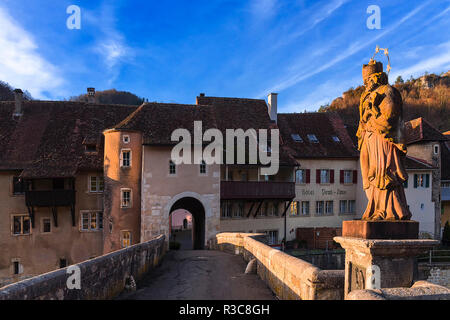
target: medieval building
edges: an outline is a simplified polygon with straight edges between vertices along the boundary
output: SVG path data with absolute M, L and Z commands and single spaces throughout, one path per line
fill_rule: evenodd
M 283 238 L 289 241 L 295 238 L 297 227 L 322 227 L 339 228 L 343 220 L 358 218 L 365 201 L 361 194 L 358 153 L 341 119 L 333 113 L 307 113 L 277 114 L 277 94 L 270 94 L 268 100 L 210 97 L 200 94 L 193 105 L 156 103 L 145 103 L 141 106 L 105 105 L 89 102 L 49 101 L 24 101 L 20 90 L 15 90 L 16 101 L 0 102 L 0 180 L 3 187 L 0 193 L 0 286 L 18 280 L 72 264 L 150 239 L 163 233 L 169 239 L 171 213 L 182 208 L 192 214 L 193 248 L 198 249 L 206 248 L 209 239 L 219 232 L 265 232 L 271 244 L 279 244 Z M 262 169 L 267 165 L 260 163 L 208 164 L 204 161 L 192 164 L 175 163 L 170 154 L 177 142 L 172 140 L 174 129 L 184 128 L 194 137 L 194 121 L 201 121 L 203 130 L 216 129 L 225 134 L 227 129 L 253 129 L 280 130 L 279 169 L 275 175 L 265 175 Z M 425 137 L 411 142 L 408 146 L 414 155 L 408 161 L 413 179 L 417 180 L 417 186 L 430 187 L 430 195 L 413 195 L 426 198 L 416 205 L 424 204 L 423 214 L 435 224 L 435 211 L 440 207 L 435 188 L 439 189 L 439 165 L 434 146 L 440 139 L 429 140 Z M 272 153 L 270 146 L 257 146 L 268 154 Z M 431 144 L 430 155 L 420 152 Z M 95 94 L 94 88 L 89 88 L 90 98 Z M 429 181 L 421 174 L 430 173 Z M 207 143 L 199 142 L 202 149 Z M 423 147 L 411 147 L 416 143 Z

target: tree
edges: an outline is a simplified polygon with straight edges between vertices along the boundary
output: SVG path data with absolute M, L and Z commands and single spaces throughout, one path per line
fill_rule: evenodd
M 399 75 L 396 79 L 395 84 L 403 84 L 404 82 L 403 78 Z

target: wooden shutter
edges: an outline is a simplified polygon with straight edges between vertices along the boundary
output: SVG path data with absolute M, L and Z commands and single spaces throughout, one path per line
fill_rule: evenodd
M 417 188 L 418 186 L 418 175 L 416 174 L 414 174 L 414 188 Z
M 306 177 L 306 183 L 309 184 L 310 182 L 310 169 L 306 169 L 306 175 L 305 173 Z
M 429 188 L 430 184 L 430 176 L 431 175 L 427 174 L 425 176 L 425 184 L 426 188 Z
M 358 173 L 357 170 L 353 170 L 353 183 L 356 184 L 357 182 L 357 177 Z
M 340 170 L 340 183 L 343 184 L 344 182 L 344 170 Z
M 321 183 L 320 178 L 320 171 L 318 168 L 316 171 L 316 183 L 320 184 Z
M 333 184 L 334 182 L 334 169 L 331 169 L 330 172 L 330 183 Z

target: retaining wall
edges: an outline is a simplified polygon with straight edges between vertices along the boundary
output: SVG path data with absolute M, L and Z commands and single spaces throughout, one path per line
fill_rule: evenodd
M 127 282 L 131 279 L 130 276 L 137 280 L 139 279 L 152 268 L 158 265 L 164 254 L 164 236 L 159 236 L 147 242 L 138 244 L 89 260 L 76 264 L 80 270 L 81 289 L 69 289 L 67 285 L 67 279 L 73 275 L 66 270 L 71 267 L 61 269 L 37 276 L 0 288 L 0 300 L 34 300 L 51 299 L 68 300 L 89 299 L 109 299 L 114 297 L 123 291 Z

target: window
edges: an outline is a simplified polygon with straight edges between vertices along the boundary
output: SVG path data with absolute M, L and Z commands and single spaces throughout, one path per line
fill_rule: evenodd
M 344 184 L 351 184 L 353 181 L 353 171 L 351 170 L 345 170 L 343 171 L 344 173 Z
M 318 143 L 319 141 L 315 135 L 313 134 L 308 134 L 307 136 L 310 142 L 314 143 Z
M 274 202 L 272 203 L 271 203 L 269 207 L 268 214 L 270 216 L 278 216 L 279 208 L 280 203 L 278 202 Z
M 222 218 L 231 218 L 232 216 L 232 203 L 229 201 L 223 201 L 221 205 L 221 214 Z
M 204 160 L 203 159 L 200 165 L 200 174 L 206 174 L 206 164 Z
M 175 175 L 176 173 L 176 167 L 175 163 L 171 160 L 169 162 L 169 174 L 171 175 Z
M 265 231 L 260 231 L 257 233 L 265 233 L 267 237 L 268 243 L 269 245 L 273 245 L 278 243 L 278 230 L 269 230 Z
M 59 261 L 59 267 L 61 268 L 65 268 L 67 265 L 67 259 L 63 258 L 62 257 Z
M 131 207 L 131 189 L 121 189 L 121 207 L 123 208 L 127 208 Z
M 298 169 L 300 170 L 296 170 L 296 183 L 303 184 L 307 183 L 306 182 L 306 170 L 304 169 Z
M 127 144 L 128 143 L 130 142 L 130 137 L 128 135 L 124 135 L 123 138 L 123 142 Z
M 20 262 L 18 261 L 13 261 L 13 273 L 16 274 L 16 275 L 21 273 L 20 270 Z
M 258 216 L 263 217 L 261 216 L 265 216 L 267 215 L 268 203 L 266 202 L 264 202 L 259 208 Z
M 16 235 L 27 235 L 31 233 L 31 228 L 30 219 L 28 215 L 16 215 L 14 216 L 13 217 L 13 234 Z
M 310 204 L 309 201 L 302 201 L 301 204 L 301 215 L 309 215 Z
M 326 201 L 325 204 L 325 214 L 330 215 L 334 214 L 333 213 L 333 201 Z
M 103 229 L 103 214 L 100 210 L 100 212 L 96 212 L 92 211 L 93 212 L 81 212 L 81 221 L 80 225 L 82 231 L 95 231 Z
M 273 181 L 275 180 L 275 176 L 273 175 L 264 175 L 264 181 L 269 182 L 269 181 Z
M 290 214 L 293 215 L 297 215 L 298 213 L 298 201 L 292 201 L 290 208 Z
M 104 177 L 102 176 L 90 176 L 89 179 L 89 192 L 103 192 L 104 190 Z
M 49 218 L 43 218 L 42 221 L 42 232 L 45 233 L 50 233 L 51 231 L 51 219 Z
M 340 142 L 340 140 L 338 136 L 333 135 L 332 138 L 333 141 L 336 142 Z
M 434 145 L 433 150 L 434 150 L 434 154 L 437 155 L 439 154 L 439 145 L 435 144 L 437 145 Z
M 296 142 L 303 142 L 303 141 L 300 135 L 298 134 L 291 134 L 292 139 Z
M 238 202 L 235 206 L 235 210 L 233 212 L 233 216 L 238 218 L 242 218 L 244 215 L 244 202 Z
M 324 201 L 316 201 L 316 214 L 319 215 L 323 215 L 324 211 Z
M 129 247 L 131 244 L 131 231 L 121 231 L 122 245 L 123 248 Z
M 325 169 L 321 169 L 323 170 L 320 170 L 319 183 L 330 183 L 330 170 Z
M 339 207 L 339 213 L 342 214 L 351 214 L 355 213 L 355 200 L 340 200 Z
M 125 149 L 121 151 L 121 167 L 130 167 L 131 165 L 131 150 L 125 150 Z
M 13 194 L 16 195 L 21 195 L 25 193 L 25 183 L 23 179 L 15 176 L 14 178 L 13 176 Z
M 428 174 L 414 174 L 414 188 L 429 188 L 430 179 L 430 175 Z
M 348 212 L 351 213 L 355 213 L 355 200 L 349 200 L 348 203 Z

